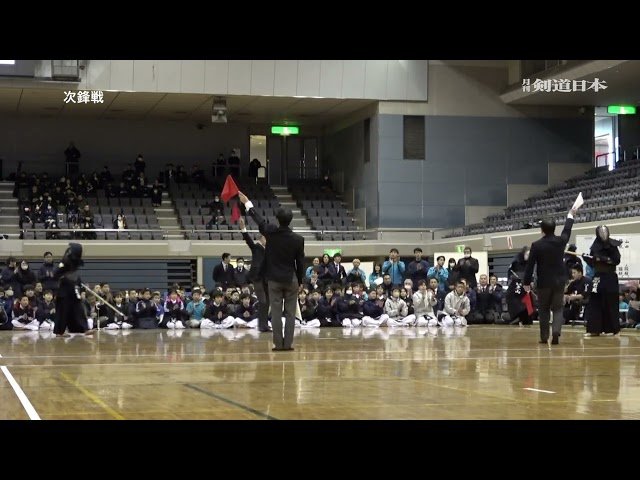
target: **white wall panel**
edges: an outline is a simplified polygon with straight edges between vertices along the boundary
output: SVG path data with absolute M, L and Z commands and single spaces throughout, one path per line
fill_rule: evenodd
M 388 60 L 366 60 L 365 73 L 365 82 L 364 97 L 370 99 L 380 99 L 386 97 L 387 83 Z
M 133 91 L 134 60 L 111 60 L 110 79 L 110 90 L 116 90 Z
M 409 60 L 388 60 L 387 78 L 386 99 L 393 100 L 407 100 L 407 92 L 408 80 L 407 76 Z
M 251 95 L 273 95 L 274 91 L 275 71 L 275 60 L 253 60 L 251 70 Z
M 204 93 L 205 77 L 205 60 L 182 60 L 181 69 L 181 83 L 180 87 L 182 93 Z
M 251 90 L 251 76 L 252 60 L 229 60 L 228 91 L 229 94 L 244 95 L 249 95 Z
M 364 98 L 365 72 L 366 64 L 366 60 L 350 60 L 344 62 L 342 89 L 342 97 L 358 99 Z
M 296 91 L 298 79 L 297 69 L 298 70 L 298 60 L 276 60 L 275 71 L 274 95 L 279 96 L 293 96 L 297 95 Z
M 87 81 L 87 88 L 91 90 L 107 90 L 111 89 L 110 85 L 111 79 L 111 60 L 92 60 L 88 62 L 86 71 Z
M 408 70 L 408 83 L 407 100 L 418 101 L 427 101 L 428 64 L 427 66 L 428 61 L 424 60 L 413 61 L 409 61 Z
M 134 60 L 91 60 L 82 78 L 85 88 L 148 92 L 205 93 L 220 95 L 262 95 L 365 99 L 395 101 L 427 101 L 428 61 L 424 60 Z
M 305 96 L 312 97 L 319 96 L 320 88 L 320 74 L 321 70 L 320 68 L 321 64 L 320 60 L 298 60 L 297 84 L 296 95 L 299 96 Z
M 320 91 L 319 96 L 327 98 L 341 98 L 342 96 L 343 60 L 321 60 L 320 77 Z
M 157 83 L 157 92 L 178 93 L 181 91 L 181 60 L 159 60 L 158 63 L 157 74 L 158 78 Z
M 133 90 L 141 92 L 156 92 L 157 90 L 158 69 L 157 60 L 134 60 L 133 83 Z
M 212 94 L 223 95 L 228 93 L 228 84 L 229 60 L 205 60 L 205 92 Z

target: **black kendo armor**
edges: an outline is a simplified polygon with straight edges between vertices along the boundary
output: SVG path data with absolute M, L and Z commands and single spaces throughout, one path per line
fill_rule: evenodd
M 82 306 L 80 293 L 82 285 L 78 270 L 84 263 L 82 259 L 82 245 L 75 243 L 70 243 L 65 253 L 61 262 L 54 273 L 54 278 L 59 280 L 59 287 L 56 298 L 56 310 L 58 317 L 54 327 L 54 332 L 58 335 L 62 335 L 68 327 L 70 333 L 83 333 L 88 331 L 87 319 Z
M 599 285 L 603 285 L 605 291 L 618 291 L 618 279 L 616 275 L 602 276 L 604 274 L 616 274 L 616 267 L 620 262 L 620 254 L 618 248 L 622 242 L 611 238 L 609 228 L 605 225 L 601 225 L 596 228 L 596 238 L 590 248 L 590 255 L 583 257 L 588 265 L 593 268 L 595 277 L 593 288 L 597 291 Z
M 58 267 L 54 273 L 54 279 L 60 279 L 60 289 L 57 296 L 69 296 L 74 295 L 81 300 L 80 292 L 81 286 L 81 280 L 78 273 L 78 268 L 84 265 L 82 258 L 83 249 L 81 244 L 75 243 L 70 243 Z

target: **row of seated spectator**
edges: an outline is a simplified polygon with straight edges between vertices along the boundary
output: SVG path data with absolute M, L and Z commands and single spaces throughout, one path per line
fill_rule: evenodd
M 157 198 L 157 193 L 162 191 L 163 186 L 161 178 L 150 182 L 142 171 L 137 175 L 129 168 L 123 175 L 123 179 L 119 182 L 115 181 L 107 166 L 100 175 L 95 171 L 89 178 L 83 173 L 73 180 L 64 176 L 55 181 L 50 178 L 47 173 L 37 174 L 29 174 L 23 171 L 17 176 L 15 194 L 19 198 L 29 198 L 35 203 L 39 197 L 49 194 L 56 205 L 64 205 L 66 200 L 70 197 L 93 197 L 101 194 L 109 198 L 149 198 L 153 200 Z
M 232 212 L 231 203 L 224 203 L 219 196 L 223 186 L 223 180 L 215 179 L 212 185 L 215 193 L 192 185 L 182 185 L 172 191 L 172 195 L 182 227 L 191 231 L 187 235 L 188 239 L 213 240 L 242 240 L 238 225 L 230 223 Z M 276 223 L 275 212 L 280 205 L 269 185 L 257 185 L 244 179 L 235 179 L 236 183 L 241 190 L 251 198 L 255 206 L 267 221 Z M 251 217 L 246 217 L 248 230 L 257 230 L 258 226 Z M 239 208 L 242 215 L 246 213 L 242 204 Z M 253 237 L 258 238 L 259 234 L 254 232 Z
M 21 172 L 16 183 L 18 192 L 24 194 L 20 199 L 21 212 L 20 225 L 21 230 L 37 230 L 23 232 L 22 238 L 46 239 L 50 238 L 115 239 L 161 239 L 166 237 L 160 228 L 155 209 L 162 205 L 162 196 L 165 186 L 158 178 L 141 196 L 137 196 L 124 186 L 121 190 L 107 182 L 115 178 L 106 166 L 101 174 L 95 173 L 89 178 L 82 173 L 73 181 L 64 177 L 53 183 L 46 173 L 38 175 Z M 225 232 L 237 229 L 237 225 L 230 225 L 231 204 L 224 204 L 217 198 L 212 198 L 212 191 L 221 192 L 223 179 L 214 179 L 207 183 L 173 183 L 171 189 L 171 198 L 177 211 L 180 225 L 186 230 L 186 237 L 191 239 L 236 240 L 241 238 Z M 318 193 L 311 196 L 325 198 L 311 200 L 305 213 L 309 216 L 312 227 L 317 231 L 315 238 L 319 240 L 354 240 L 360 237 L 353 233 L 357 228 L 345 207 L 331 190 L 320 185 Z M 268 185 L 254 183 L 250 180 L 237 179 L 238 186 L 251 197 L 257 209 L 267 221 L 276 223 L 275 214 L 280 204 L 274 193 Z M 158 230 L 154 232 L 124 234 L 116 232 L 39 232 L 39 230 L 79 229 L 84 230 L 112 228 L 119 215 L 125 218 L 127 226 L 119 229 Z M 137 178 L 144 179 L 144 169 L 128 167 L 122 176 L 130 184 L 135 184 Z M 172 179 L 172 166 L 168 164 L 162 178 Z M 257 225 L 248 217 L 247 225 L 250 230 L 257 230 Z M 48 191 L 55 185 L 54 194 Z M 245 214 L 244 207 L 240 205 L 241 213 Z
M 585 202 L 579 211 L 575 222 L 580 223 L 640 216 L 640 191 L 638 187 L 640 167 L 640 160 L 635 159 L 617 164 L 615 169 L 609 172 L 608 167 L 596 168 L 566 181 L 543 192 L 527 199 L 521 204 L 510 206 L 502 213 L 488 216 L 482 224 L 469 225 L 455 229 L 449 237 L 516 230 L 536 227 L 537 223 L 544 217 L 554 217 L 570 208 L 578 194 L 582 192 Z

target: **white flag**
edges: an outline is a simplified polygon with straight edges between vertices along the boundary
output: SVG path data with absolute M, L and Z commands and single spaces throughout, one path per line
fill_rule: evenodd
M 582 192 L 580 192 L 576 200 L 573 205 L 572 209 L 578 210 L 584 203 L 584 200 L 582 194 Z
M 299 301 L 296 301 L 296 318 L 302 320 L 302 318 Z M 283 303 L 283 309 L 284 307 L 284 301 Z

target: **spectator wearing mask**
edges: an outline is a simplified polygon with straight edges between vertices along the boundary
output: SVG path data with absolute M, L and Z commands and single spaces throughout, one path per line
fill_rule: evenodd
M 344 327 L 359 327 L 362 323 L 363 314 L 361 308 L 361 300 L 353 295 L 353 285 L 348 285 L 345 291 L 345 295 L 339 298 L 337 304 L 337 317 Z
M 448 262 L 447 275 L 447 293 L 454 290 L 456 285 L 460 278 L 460 269 L 457 264 L 456 260 L 454 258 L 450 258 Z
M 16 278 L 18 285 L 18 290 L 16 291 L 16 295 L 21 295 L 24 291 L 25 286 L 29 285 L 33 286 L 37 281 L 35 273 L 30 269 L 29 263 L 25 259 L 20 263 L 20 267 L 16 274 Z
M 113 224 L 112 228 L 116 230 L 124 230 L 128 229 L 127 221 L 125 216 L 121 214 L 118 214 L 116 218 L 113 222 Z
M 243 258 L 239 257 L 237 260 L 237 264 L 236 268 L 234 272 L 234 279 L 236 286 L 241 287 L 250 283 L 248 276 L 250 271 L 245 267 Z
M 209 208 L 210 210 L 209 214 L 214 217 L 221 215 L 224 211 L 224 204 L 220 200 L 219 195 L 215 195 L 213 201 L 209 203 L 202 205 L 201 208 Z

